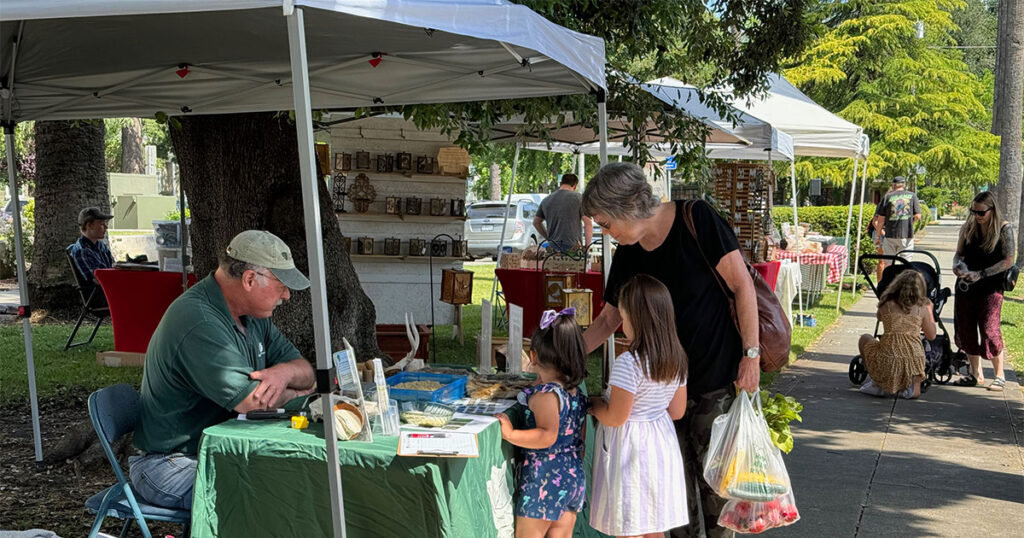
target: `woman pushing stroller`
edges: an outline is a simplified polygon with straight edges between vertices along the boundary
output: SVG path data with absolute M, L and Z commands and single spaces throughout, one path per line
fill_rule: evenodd
M 885 289 L 880 298 L 876 315 L 885 328 L 880 339 L 866 333 L 860 337 L 859 349 L 869 376 L 860 391 L 877 396 L 897 395 L 904 398 L 913 399 L 920 397 L 922 381 L 925 377 L 925 354 L 921 339 L 921 332 L 929 340 L 935 339 L 937 330 L 924 279 L 918 271 L 909 270 L 899 273 Z

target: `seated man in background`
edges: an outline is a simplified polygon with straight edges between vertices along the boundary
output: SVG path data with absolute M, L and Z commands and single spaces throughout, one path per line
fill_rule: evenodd
M 315 385 L 312 366 L 269 320 L 276 306 L 290 298 L 290 291 L 309 288 L 309 280 L 296 269 L 288 246 L 270 232 L 251 230 L 236 235 L 221 257 L 218 269 L 175 300 L 165 313 L 148 346 L 141 388 L 141 409 L 133 443 L 143 454 L 129 458 L 131 485 L 149 503 L 172 508 L 191 509 L 199 443 L 203 430 L 241 413 L 263 408 L 276 408 L 294 398 L 311 393 Z
M 548 242 L 552 251 L 559 252 L 568 251 L 581 244 L 581 238 L 585 237 L 583 245 L 589 245 L 593 236 L 592 220 L 583 214 L 581 196 L 577 191 L 578 179 L 575 174 L 562 174 L 559 189 L 545 198 L 541 203 L 533 221 L 534 227 Z
M 76 270 L 79 274 L 83 294 L 88 299 L 95 288 L 101 286 L 94 273 L 98 269 L 112 268 L 114 260 L 109 248 L 103 240 L 106 234 L 108 222 L 113 216 L 102 211 L 96 207 L 86 207 L 80 211 L 78 219 L 81 235 L 76 242 L 69 246 L 68 250 Z M 106 304 L 105 294 L 98 292 L 93 298 L 91 306 L 101 306 Z

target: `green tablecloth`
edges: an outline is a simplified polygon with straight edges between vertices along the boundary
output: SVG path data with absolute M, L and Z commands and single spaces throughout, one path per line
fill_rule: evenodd
M 373 443 L 338 442 L 347 530 L 349 537 L 498 537 L 496 522 L 513 521 L 511 498 L 514 493 L 514 446 L 502 442 L 497 422 L 478 435 L 480 457 L 468 459 L 397 457 L 397 437 L 377 438 Z M 201 443 L 193 503 L 192 534 L 194 538 L 221 536 L 307 537 L 331 535 L 332 526 L 323 424 L 313 424 L 306 430 L 292 430 L 285 421 L 230 421 L 206 429 Z M 589 512 L 586 508 L 579 517 L 574 536 L 599 536 L 587 524 Z M 585 464 L 589 479 L 593 427 L 588 428 L 588 447 Z

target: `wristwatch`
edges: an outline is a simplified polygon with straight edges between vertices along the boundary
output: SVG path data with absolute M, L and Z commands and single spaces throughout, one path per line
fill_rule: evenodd
M 756 358 L 760 356 L 761 352 L 759 347 L 751 347 L 746 349 L 744 353 L 746 358 Z

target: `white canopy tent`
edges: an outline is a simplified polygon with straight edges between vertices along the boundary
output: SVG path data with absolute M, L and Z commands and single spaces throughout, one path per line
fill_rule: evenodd
M 331 352 L 321 232 L 313 149 L 312 109 L 514 98 L 604 91 L 604 41 L 561 28 L 524 7 L 501 0 L 392 0 L 374 3 L 356 0 L 6 0 L 0 13 L 0 119 L 4 122 L 12 192 L 17 196 L 13 139 L 14 126 L 18 121 L 140 116 L 295 110 L 314 323 L 318 392 L 329 391 Z M 343 500 L 333 421 L 324 421 L 335 537 L 345 535 Z M 31 324 L 25 316 L 24 325 L 37 465 L 42 459 L 36 398 Z M 14 212 L 21 305 L 28 306 L 19 214 Z

